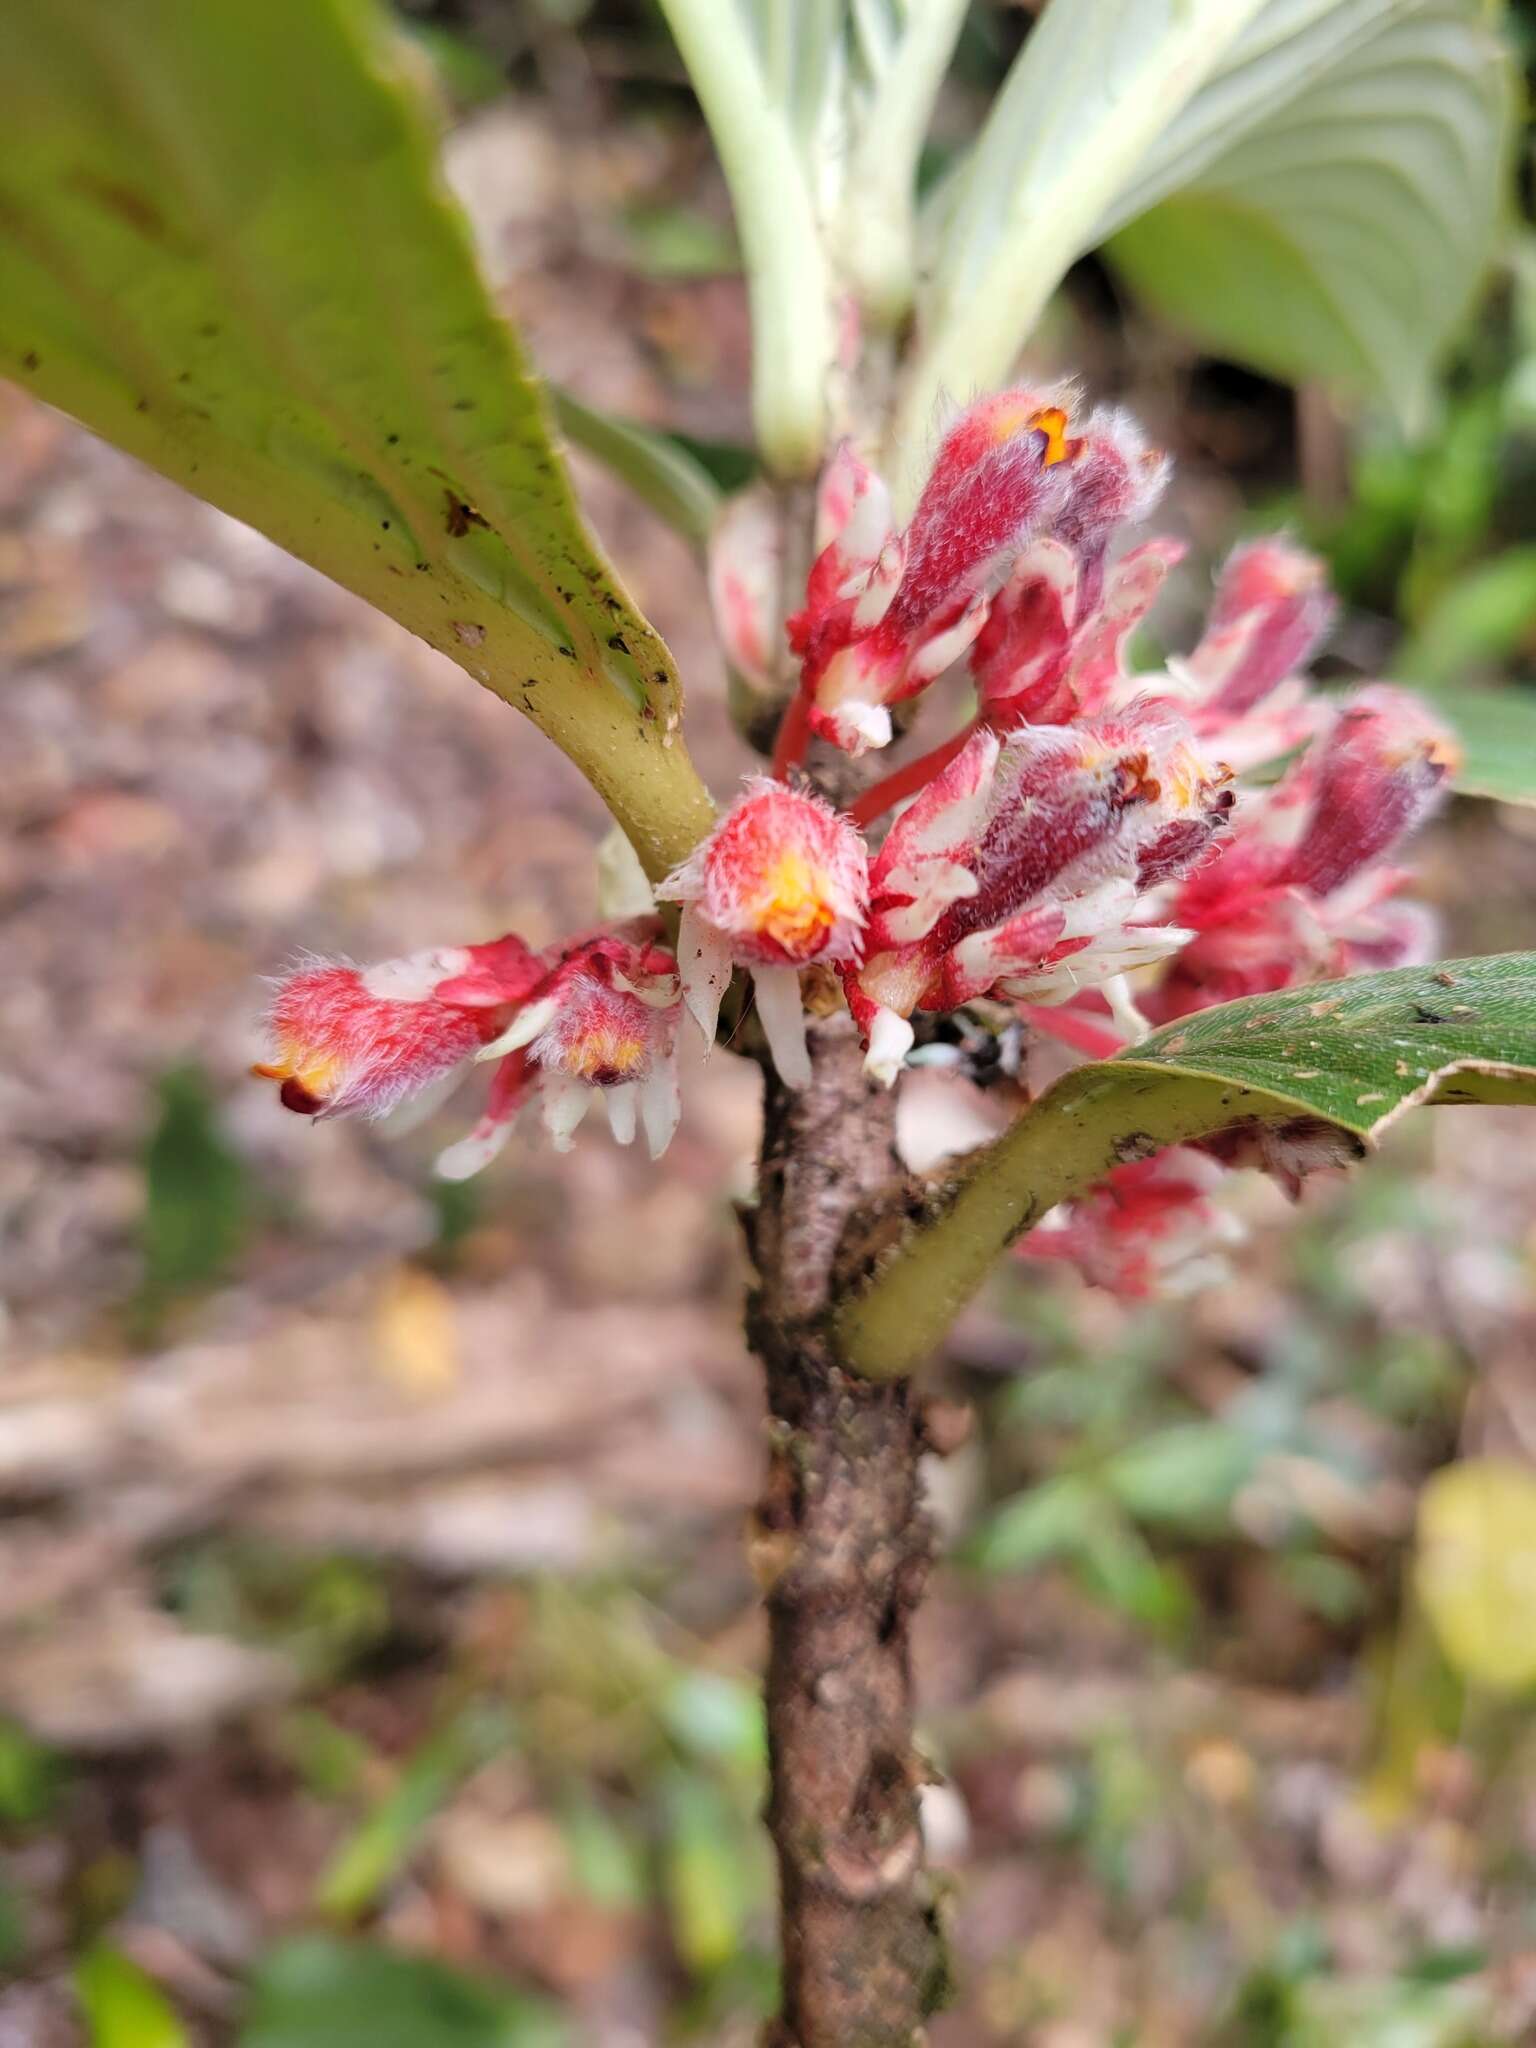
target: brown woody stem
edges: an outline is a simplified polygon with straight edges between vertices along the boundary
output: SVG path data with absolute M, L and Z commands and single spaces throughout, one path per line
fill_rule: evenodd
M 783 2005 L 770 2048 L 915 2048 L 946 1986 L 945 1949 L 924 1864 L 917 1795 L 928 1771 L 913 1742 L 910 1624 L 931 1564 L 932 1530 L 921 1505 L 919 1412 L 907 1384 L 861 1381 L 835 1363 L 827 1334 L 831 1308 L 902 1196 L 892 1096 L 866 1079 L 850 1019 L 839 1015 L 812 1025 L 813 1081 L 795 1093 L 767 1072 L 760 1202 L 748 1231 L 760 1281 L 749 1311 L 749 1337 L 766 1370 L 772 1446 L 754 1546 L 771 1622 L 767 1698 L 771 1780 L 768 1820 L 782 1879 Z

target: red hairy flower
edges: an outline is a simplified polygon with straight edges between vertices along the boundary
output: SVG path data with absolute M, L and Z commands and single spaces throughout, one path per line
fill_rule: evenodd
M 320 963 L 300 969 L 280 983 L 267 1016 L 273 1056 L 252 1071 L 279 1083 L 284 1106 L 309 1115 L 380 1114 L 472 1059 L 500 1058 L 485 1116 L 471 1135 L 442 1156 L 438 1171 L 454 1179 L 479 1169 L 501 1148 L 523 1103 L 536 1093 L 557 1148 L 564 1149 L 594 1095 L 603 1095 L 616 1138 L 628 1144 L 642 1120 L 654 1155 L 664 1149 L 678 1118 L 674 1050 L 680 996 L 675 959 L 655 942 L 656 920 L 638 920 L 540 954 L 512 934 L 487 945 L 443 949 L 360 969 L 345 963 Z
M 753 777 L 696 852 L 662 883 L 657 894 L 685 905 L 678 935 L 683 995 L 707 1043 L 712 1044 L 720 1002 L 734 966 L 744 965 L 753 975 L 760 1015 L 780 1074 L 790 1085 L 802 1085 L 809 1074 L 799 989 L 799 969 L 816 961 L 839 963 L 858 958 L 868 898 L 867 856 L 857 828 L 820 798 L 763 777 Z
M 1221 826 L 1230 800 L 1221 775 L 1199 757 L 1181 720 L 1161 707 L 1134 704 L 1115 718 L 1075 727 L 1024 727 L 1004 740 L 983 728 L 894 822 L 871 871 L 871 912 L 863 964 L 844 973 L 849 1001 L 866 1039 L 871 1070 L 891 1080 L 913 1039 L 908 1019 L 915 1009 L 945 1010 L 989 994 L 1047 1003 L 1173 952 L 1188 934 L 1135 921 L 1140 892 L 1195 864 Z

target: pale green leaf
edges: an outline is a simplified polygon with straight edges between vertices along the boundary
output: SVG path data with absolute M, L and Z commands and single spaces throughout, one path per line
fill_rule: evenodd
M 372 0 L 130 0 L 20 0 L 9 10 L 0 88 L 0 371 L 270 537 L 405 624 L 528 715 L 568 753 L 604 796 L 654 874 L 686 853 L 711 814 L 680 737 L 680 690 L 667 650 L 631 603 L 582 523 L 549 428 L 542 393 L 476 272 L 465 227 L 438 180 L 430 129 L 394 68 L 399 48 Z
M 1167 130 L 1136 181 L 1100 223 L 1114 263 L 1158 314 L 1206 346 L 1275 375 L 1382 394 L 1409 425 L 1422 421 L 1430 371 L 1453 334 L 1493 253 L 1502 207 L 1511 93 L 1510 63 L 1480 0 L 1272 0 L 1206 86 Z
M 189 2036 L 168 2000 L 143 1970 L 116 1949 L 101 1945 L 87 1952 L 74 1969 L 74 1987 L 86 2021 L 91 2048 L 188 2048 Z
M 747 11 L 736 0 L 659 0 L 715 142 L 731 195 L 747 274 L 753 338 L 753 415 L 758 448 L 767 466 L 782 477 L 812 476 L 825 453 L 827 385 L 835 350 L 832 289 L 810 172 L 802 154 L 799 126 L 804 95 L 820 105 L 819 54 L 809 75 L 804 67 L 811 47 L 823 49 L 817 26 L 826 17 L 835 28 L 833 0 L 818 0 L 800 37 L 787 0 Z
M 1044 1095 L 999 1140 L 975 1157 L 936 1218 L 916 1227 L 838 1319 L 843 1355 L 854 1368 L 874 1378 L 910 1373 L 932 1349 L 999 1253 L 1058 1203 L 1092 1186 L 1118 1163 L 1246 1122 L 1332 1125 L 1358 1151 L 1392 1119 L 1417 1103 L 1536 1102 L 1536 953 L 1514 953 L 1321 983 L 1206 1010 L 1164 1028 L 1115 1058 L 1077 1068 Z
M 1111 254 L 1157 310 L 1208 344 L 1282 375 L 1324 376 L 1384 390 L 1405 415 L 1419 406 L 1427 369 L 1465 309 L 1498 229 L 1512 92 L 1511 69 L 1482 0 L 1089 0 L 1049 7 L 1030 36 L 975 146 L 929 207 L 930 282 L 920 308 L 925 338 L 910 374 L 897 441 L 920 466 L 936 399 L 1003 380 L 1072 260 L 1111 237 Z
M 910 365 L 888 465 L 902 470 L 900 493 L 909 500 L 929 447 L 935 408 L 945 396 L 960 399 L 1004 380 L 1068 265 L 1093 242 L 1096 225 L 1132 181 L 1149 150 L 1258 11 L 1263 0 L 1080 0 L 1080 5 L 1047 6 L 1012 68 L 973 147 L 933 200 L 923 227 L 926 280 L 918 295 L 919 347 Z
M 708 540 L 724 498 L 711 476 L 687 450 L 666 434 L 591 406 L 557 387 L 551 393 L 556 420 L 571 442 L 596 458 L 674 528 L 700 547 Z
M 1394 671 L 1405 680 L 1432 687 L 1448 686 L 1448 697 L 1454 702 L 1468 673 L 1482 672 L 1536 644 L 1536 544 L 1512 547 L 1461 573 L 1441 593 L 1394 660 Z
M 512 1744 L 512 1723 L 499 1707 L 479 1702 L 421 1745 L 404 1767 L 397 1782 L 334 1853 L 315 1887 L 315 1903 L 322 1911 L 346 1920 L 369 1907 L 415 1851 L 424 1831 L 472 1771 Z
M 239 2048 L 564 2048 L 567 2032 L 548 2006 L 508 1988 L 471 1979 L 429 1958 L 393 1952 L 381 1946 L 307 1935 L 287 1941 L 268 1954 L 256 1971 L 248 2016 L 238 2038 Z
M 1469 1459 L 1433 1475 L 1419 1501 L 1415 1585 L 1450 1663 L 1464 1679 L 1496 1691 L 1521 1691 L 1536 1683 L 1536 1473 L 1521 1465 L 1494 1459 Z
M 1421 694 L 1459 735 L 1464 757 L 1454 779 L 1459 793 L 1524 805 L 1536 804 L 1536 688 L 1517 684 L 1489 687 L 1465 684 L 1440 690 L 1421 690 Z

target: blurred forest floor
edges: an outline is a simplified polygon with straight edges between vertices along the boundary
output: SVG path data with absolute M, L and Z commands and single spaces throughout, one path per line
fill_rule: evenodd
M 741 1537 L 761 1461 L 759 1396 L 738 1332 L 744 1270 L 730 1204 L 749 1193 L 758 1088 L 745 1062 L 693 1063 L 679 1138 L 660 1170 L 588 1133 L 568 1160 L 520 1141 L 480 1183 L 434 1187 L 427 1168 L 462 1106 L 408 1131 L 303 1123 L 247 1079 L 264 976 L 307 949 L 365 960 L 516 928 L 538 942 L 593 918 L 598 805 L 553 748 L 444 661 L 262 541 L 14 394 L 0 396 L 0 1873 L 0 2048 L 134 2043 L 100 2018 L 160 1986 L 191 2042 L 277 2048 L 749 2042 L 771 1995 L 771 1882 L 754 1817 L 761 1794 L 757 1596 Z M 1536 1752 L 1522 1702 L 1447 1655 L 1410 1594 L 1421 1485 L 1450 1459 L 1536 1461 L 1536 1146 L 1519 1115 L 1462 1111 L 1407 1126 L 1353 1185 L 1313 1191 L 1294 1220 L 1259 1187 L 1233 1278 L 1182 1307 L 1138 1312 L 1015 1267 L 961 1325 L 942 1384 L 984 1424 L 932 1477 L 955 1549 L 920 1630 L 925 1736 L 949 1781 L 931 1804 L 936 1861 L 954 1875 L 961 2003 L 934 2028 L 935 2046 L 1461 2048 L 1536 2040 Z M 453 169 L 540 364 L 591 401 L 728 440 L 743 423 L 747 323 L 701 138 L 644 122 L 609 128 L 503 106 L 455 136 Z M 1172 346 L 1097 325 L 1089 310 L 1050 344 L 1140 408 L 1182 459 L 1171 519 L 1196 545 L 1163 627 L 1183 645 L 1209 569 L 1244 512 L 1229 474 L 1286 475 L 1287 406 L 1198 385 Z M 591 513 L 688 680 L 691 746 L 717 790 L 741 772 L 696 565 L 641 509 L 583 466 Z M 1434 832 L 1422 864 L 1453 953 L 1536 945 L 1536 815 L 1465 806 Z M 1528 1501 L 1496 1533 L 1511 1569 L 1467 1594 L 1484 1637 L 1536 1632 Z M 925 1078 L 908 1111 L 917 1145 L 951 1083 Z M 1352 626 L 1365 660 L 1390 628 Z

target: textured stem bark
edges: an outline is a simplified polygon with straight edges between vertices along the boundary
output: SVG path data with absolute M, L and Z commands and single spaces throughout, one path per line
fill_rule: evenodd
M 813 1082 L 797 1094 L 767 1074 L 760 1199 L 748 1231 L 761 1282 L 749 1308 L 749 1334 L 767 1374 L 772 1449 L 754 1546 L 771 1622 L 767 1696 L 771 1781 L 768 1821 L 780 1862 L 784 2001 L 769 2048 L 914 2048 L 946 1987 L 945 1948 L 923 1859 L 917 1796 L 928 1770 L 913 1744 L 910 1626 L 932 1559 L 932 1532 L 920 1500 L 920 1415 L 908 1385 L 863 1382 L 835 1363 L 828 1335 L 832 1305 L 898 1218 L 904 1181 L 895 1151 L 893 1098 L 866 1080 L 850 1019 L 839 1015 L 812 1026 Z

